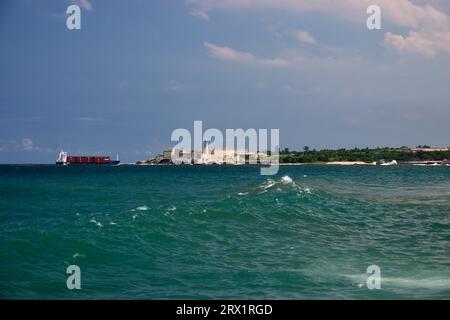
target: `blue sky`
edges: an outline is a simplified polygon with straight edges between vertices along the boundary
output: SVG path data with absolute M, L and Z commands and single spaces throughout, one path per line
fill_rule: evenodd
M 344 0 L 333 6 L 333 0 L 223 0 L 167 0 L 137 1 L 91 0 L 65 1 L 23 0 L 0 3 L 0 163 L 49 163 L 54 161 L 60 148 L 65 148 L 70 153 L 119 155 L 125 163 L 147 158 L 172 145 L 170 134 L 176 127 L 192 129 L 194 120 L 202 120 L 205 128 L 280 128 L 280 146 L 299 150 L 305 145 L 315 148 L 394 146 L 428 144 L 439 146 L 450 146 L 450 22 L 450 3 L 446 0 L 421 1 L 399 0 Z M 366 28 L 366 7 L 376 2 L 382 9 L 382 29 L 370 31 Z M 81 6 L 82 29 L 70 31 L 66 28 L 66 7 L 73 3 Z

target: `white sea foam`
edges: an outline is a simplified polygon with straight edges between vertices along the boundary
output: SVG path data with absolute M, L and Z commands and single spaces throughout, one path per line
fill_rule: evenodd
M 381 285 L 387 287 L 425 289 L 446 290 L 450 290 L 450 278 L 439 277 L 419 278 L 401 278 L 387 277 L 381 276 Z M 345 277 L 350 279 L 358 283 L 357 286 L 360 287 L 365 286 L 365 282 L 367 278 L 367 275 L 363 274 L 361 275 L 344 275 Z
M 382 282 L 383 282 L 387 285 L 391 285 L 401 287 L 419 288 L 430 289 L 443 289 L 447 290 L 450 289 L 450 278 L 437 278 L 434 277 L 430 278 L 415 279 L 401 278 L 382 278 Z
M 292 184 L 293 182 L 292 178 L 286 175 L 287 176 L 283 176 L 281 179 L 281 182 L 284 184 Z
M 239 192 L 238 195 L 240 196 L 244 196 L 250 194 L 247 192 Z
M 304 188 L 296 183 L 297 182 L 294 182 L 292 178 L 286 175 L 282 177 L 279 181 L 275 181 L 271 179 L 268 179 L 258 187 L 262 189 L 261 191 L 256 194 L 262 194 L 268 192 L 272 187 L 277 186 L 277 187 L 278 188 L 274 189 L 276 193 L 282 193 L 287 188 L 282 186 L 284 185 L 293 189 L 299 194 L 304 194 L 302 193 L 311 194 L 312 192 L 313 191 L 309 188 Z M 241 193 L 237 194 L 240 195 L 244 195 Z
M 275 181 L 271 179 L 266 179 L 268 180 L 259 187 L 264 188 L 262 189 L 266 190 L 274 186 L 276 183 Z
M 144 205 L 145 206 L 140 206 L 134 209 L 133 212 L 134 210 L 139 211 L 145 211 L 149 210 L 149 207 L 148 207 Z
M 168 211 L 175 211 L 176 209 L 176 207 L 172 205 L 172 206 L 168 208 Z
M 93 217 L 90 221 L 90 222 L 95 224 L 99 227 L 103 227 L 103 224 L 99 222 L 97 222 Z
M 132 217 L 134 221 L 137 217 L 137 215 L 134 215 Z

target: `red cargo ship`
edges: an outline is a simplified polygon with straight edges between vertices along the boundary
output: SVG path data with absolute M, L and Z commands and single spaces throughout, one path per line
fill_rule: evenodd
M 116 165 L 120 163 L 120 162 L 117 157 L 117 160 L 113 160 L 108 156 L 68 156 L 66 152 L 62 151 L 61 151 L 57 160 L 56 159 L 56 164 L 60 165 L 77 164 L 89 164 L 112 165 Z

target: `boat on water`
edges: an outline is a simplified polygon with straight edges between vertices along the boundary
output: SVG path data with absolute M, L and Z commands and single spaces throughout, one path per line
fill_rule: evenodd
M 380 166 L 397 166 L 398 164 L 399 163 L 395 160 L 389 161 L 391 162 L 385 162 L 383 159 L 380 164 Z
M 118 165 L 120 162 L 117 155 L 116 160 L 111 160 L 110 156 L 73 156 L 69 155 L 64 151 L 62 149 L 56 161 L 56 165 L 73 165 L 71 164 L 80 165 Z

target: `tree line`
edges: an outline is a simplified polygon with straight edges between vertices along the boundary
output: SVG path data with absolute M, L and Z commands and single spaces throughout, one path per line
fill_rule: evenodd
M 362 149 L 357 148 L 351 149 L 341 149 L 333 150 L 329 149 L 317 150 L 308 148 L 310 147 L 305 146 L 302 151 L 291 151 L 287 148 L 280 151 L 280 163 L 317 163 L 324 162 L 347 161 L 360 161 L 370 163 L 383 160 L 388 161 L 396 160 L 401 162 L 420 161 L 441 161 L 450 159 L 450 151 L 442 151 L 426 152 L 422 151 L 414 152 L 408 149 L 402 148 L 376 148 L 372 149 L 368 148 Z

